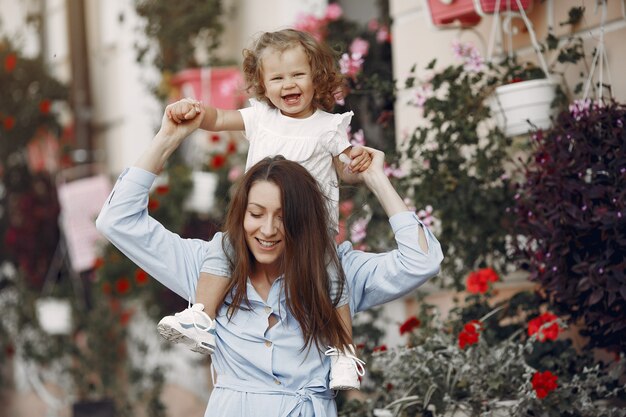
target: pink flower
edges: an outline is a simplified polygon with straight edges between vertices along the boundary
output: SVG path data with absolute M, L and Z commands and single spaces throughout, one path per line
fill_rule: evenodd
M 464 70 L 471 72 L 478 72 L 483 69 L 484 61 L 478 49 L 474 47 L 472 43 L 463 43 L 455 39 L 452 44 L 453 53 L 456 58 L 464 62 Z
M 592 105 L 592 101 L 589 99 L 576 99 L 569 107 L 569 111 L 576 121 L 578 121 L 589 114 L 589 111 Z
M 385 164 L 384 168 L 384 172 L 387 177 L 389 177 L 402 178 L 406 176 L 406 173 L 400 168 L 393 165 L 389 165 Z
M 320 19 L 313 15 L 305 14 L 307 15 L 301 15 L 298 17 L 298 21 L 294 26 L 295 29 L 306 32 L 310 33 L 316 40 L 320 41 L 324 38 L 323 34 L 323 30 L 325 26 L 326 22 L 324 20 Z
M 368 30 L 374 32 L 378 30 L 380 26 L 379 22 L 375 19 L 371 19 L 368 23 L 367 26 Z
M 367 226 L 369 222 L 369 218 L 360 218 L 355 221 L 352 225 L 350 232 L 350 238 L 353 243 L 359 243 L 364 240 L 367 235 Z
M 342 16 L 343 12 L 343 11 L 340 5 L 336 3 L 332 3 L 327 6 L 327 7 L 325 15 L 325 18 L 330 21 L 334 21 L 338 19 Z
M 344 200 L 339 203 L 339 210 L 340 214 L 344 217 L 347 217 L 351 214 L 354 207 L 354 203 L 353 200 Z
M 349 55 L 346 53 L 344 53 L 341 58 L 339 62 L 340 68 L 341 73 L 346 76 L 355 79 L 359 72 L 361 71 L 364 60 L 362 56 L 358 54 L 353 54 Z
M 432 86 L 429 82 L 428 84 L 424 84 L 417 87 L 415 91 L 414 102 L 415 106 L 420 108 L 423 107 L 427 99 L 433 97 L 433 90 Z
M 363 146 L 365 145 L 365 141 L 363 129 L 359 129 L 358 131 L 354 133 L 350 139 L 350 143 L 355 146 Z
M 434 217 L 432 216 L 433 208 L 431 205 L 427 205 L 424 209 L 419 210 L 417 213 L 418 218 L 428 227 L 430 227 L 434 222 Z
M 235 166 L 232 166 L 228 173 L 227 177 L 230 182 L 235 182 L 243 173 L 241 166 L 237 165 L 233 165 Z
M 389 30 L 387 26 L 381 26 L 377 32 L 376 37 L 376 38 L 379 43 L 390 42 L 391 42 L 391 36 Z
M 370 46 L 368 41 L 359 37 L 358 37 L 354 39 L 350 45 L 349 50 L 351 54 L 358 54 L 361 56 L 365 56 L 367 55 L 369 50 L 369 46 Z

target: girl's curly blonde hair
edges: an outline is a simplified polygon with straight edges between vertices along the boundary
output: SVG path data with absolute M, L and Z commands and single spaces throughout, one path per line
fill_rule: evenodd
M 344 79 L 338 68 L 336 55 L 329 47 L 315 39 L 308 33 L 292 29 L 286 29 L 274 32 L 266 32 L 261 34 L 251 48 L 243 50 L 243 70 L 246 83 L 246 91 L 258 100 L 266 102 L 270 106 L 274 107 L 265 94 L 266 90 L 263 84 L 262 63 L 263 52 L 268 48 L 281 52 L 299 45 L 302 46 L 309 60 L 312 72 L 312 81 L 315 93 L 312 104 L 315 108 L 320 108 L 326 111 L 332 111 L 335 104 L 333 93 L 343 86 Z

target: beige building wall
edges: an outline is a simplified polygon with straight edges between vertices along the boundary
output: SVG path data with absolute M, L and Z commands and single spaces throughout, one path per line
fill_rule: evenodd
M 483 17 L 480 24 L 469 30 L 461 30 L 457 28 L 438 29 L 432 25 L 426 0 L 390 0 L 391 15 L 394 23 L 392 28 L 393 44 L 394 75 L 401 85 L 406 78 L 411 67 L 416 63 L 418 70 L 422 70 L 433 58 L 437 58 L 438 67 L 444 67 L 454 61 L 451 46 L 452 41 L 456 39 L 466 42 L 471 42 L 486 56 L 492 24 L 492 16 Z M 533 24 L 539 41 L 545 39 L 550 19 L 554 23 L 555 35 L 562 39 L 567 37 L 570 26 L 560 26 L 559 23 L 567 20 L 567 14 L 571 7 L 584 6 L 586 10 L 584 20 L 574 28 L 574 33 L 579 34 L 585 39 L 585 50 L 589 55 L 597 43 L 600 35 L 601 9 L 594 13 L 596 0 L 547 0 L 542 2 L 536 0 L 528 15 Z M 608 1 L 607 19 L 604 28 L 606 49 L 609 63 L 608 70 L 611 76 L 614 94 L 618 101 L 626 102 L 626 80 L 622 75 L 626 66 L 626 12 L 623 0 Z M 411 95 L 411 91 L 404 91 L 399 94 L 396 110 L 397 135 L 398 141 L 412 131 L 420 116 L 416 109 L 406 105 Z M 522 31 L 514 39 L 514 45 L 520 57 L 534 60 L 536 56 L 531 46 L 528 34 Z M 574 85 L 579 77 L 577 68 L 567 68 L 566 75 L 570 85 Z M 515 25 L 522 28 L 521 20 L 515 19 Z M 550 63 L 555 57 L 545 56 Z M 604 81 L 608 77 L 605 70 Z
M 394 77 L 401 87 L 408 75 L 412 66 L 417 64 L 417 76 L 425 75 L 424 67 L 432 60 L 437 58 L 437 67 L 441 68 L 455 62 L 451 46 L 454 40 L 473 43 L 486 57 L 493 20 L 492 16 L 483 17 L 479 25 L 467 30 L 452 27 L 443 29 L 434 27 L 431 22 L 426 0 L 390 0 L 390 8 L 393 21 L 392 34 Z M 570 8 L 583 5 L 586 10 L 584 20 L 573 29 L 573 33 L 581 35 L 584 40 L 586 53 L 589 57 L 601 36 L 601 8 L 594 13 L 596 0 L 548 0 L 541 2 L 536 0 L 528 14 L 540 42 L 546 37 L 551 21 L 556 36 L 563 40 L 570 34 L 570 26 L 560 26 L 560 22 L 566 21 Z M 626 66 L 626 1 L 609 1 L 604 28 L 605 44 L 609 65 L 604 72 L 604 83 L 611 76 L 614 95 L 619 102 L 626 102 L 626 80 L 623 76 Z M 421 114 L 414 106 L 408 105 L 413 92 L 404 90 L 399 93 L 396 105 L 396 136 L 399 143 L 412 133 L 421 120 Z M 439 291 L 433 286 L 427 285 L 423 288 L 428 294 L 427 301 L 438 307 L 445 316 L 452 306 L 452 291 Z M 517 273 L 505 278 L 505 282 L 497 285 L 501 296 L 511 294 L 518 290 L 533 287 L 525 279 L 524 274 Z M 537 60 L 527 33 L 523 30 L 513 38 L 515 51 L 522 59 Z M 582 80 L 578 74 L 581 70 L 588 74 L 584 67 L 570 67 L 565 72 L 568 85 L 572 86 Z M 404 317 L 417 313 L 417 302 L 410 297 L 405 300 Z M 545 55 L 549 65 L 554 60 L 555 56 Z M 524 24 L 517 18 L 514 24 L 521 29 Z M 600 70 L 596 70 L 594 78 L 596 82 Z

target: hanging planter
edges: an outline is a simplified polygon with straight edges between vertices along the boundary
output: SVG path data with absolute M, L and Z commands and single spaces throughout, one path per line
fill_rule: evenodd
M 47 333 L 51 335 L 69 335 L 72 329 L 71 308 L 70 304 L 68 300 L 48 297 L 49 298 L 41 298 L 35 301 L 36 315 L 39 323 L 42 329 Z
M 476 0 L 476 5 L 488 6 L 494 14 L 487 59 L 491 59 L 496 40 L 496 36 L 499 32 L 497 26 L 500 21 L 500 11 L 504 12 L 507 16 L 503 25 L 503 31 L 509 35 L 509 45 L 512 45 L 513 30 L 510 26 L 510 18 L 517 17 L 522 19 L 527 30 L 534 50 L 537 56 L 540 70 L 545 78 L 529 77 L 531 78 L 498 86 L 487 101 L 493 115 L 500 129 L 509 137 L 525 134 L 532 129 L 546 129 L 551 127 L 552 117 L 556 114 L 552 106 L 556 96 L 558 84 L 551 79 L 549 70 L 536 36 L 532 23 L 528 18 L 525 11 L 532 3 L 524 0 L 498 0 L 490 1 Z M 512 57 L 510 50 L 508 58 Z
M 186 210 L 192 211 L 201 214 L 209 214 L 215 205 L 215 193 L 219 180 L 218 176 L 215 172 L 192 171 L 193 190 L 185 202 L 184 206 Z
M 433 25 L 437 27 L 445 27 L 457 22 L 463 27 L 474 26 L 480 22 L 481 18 L 477 13 L 474 6 L 474 0 L 427 0 L 426 5 L 429 11 L 430 20 Z
M 175 91 L 174 96 L 176 100 L 185 97 L 190 97 L 199 100 L 208 105 L 223 109 L 237 109 L 242 107 L 245 99 L 245 95 L 243 89 L 244 80 L 241 72 L 238 67 L 233 66 L 229 67 L 214 67 L 192 68 L 185 69 L 175 74 L 172 78 L 170 82 Z
M 509 0 L 508 5 L 506 0 L 473 0 L 474 6 L 476 11 L 478 15 L 483 16 L 489 14 L 493 14 L 497 12 L 511 11 L 516 12 L 520 10 L 520 5 L 522 9 L 528 11 L 532 6 L 532 0 L 521 0 L 519 4 L 514 0 Z
M 488 103 L 497 124 L 507 137 L 511 137 L 527 133 L 531 128 L 546 129 L 551 126 L 551 119 L 554 115 L 555 111 L 551 106 L 556 94 L 557 83 L 545 78 L 517 82 L 496 87 L 494 94 L 489 98 Z

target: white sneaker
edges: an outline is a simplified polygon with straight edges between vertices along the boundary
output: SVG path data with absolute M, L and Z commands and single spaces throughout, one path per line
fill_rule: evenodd
M 354 345 L 349 345 L 342 351 L 334 347 L 329 347 L 325 354 L 331 357 L 330 384 L 330 389 L 337 390 L 343 390 L 360 389 L 360 382 L 359 377 L 364 375 L 365 371 L 364 366 L 365 362 L 356 356 Z
M 205 305 L 197 303 L 192 306 L 172 316 L 165 316 L 157 325 L 158 332 L 167 340 L 174 343 L 181 343 L 189 347 L 192 351 L 204 354 L 212 354 L 215 349 L 215 323 L 203 310 Z

